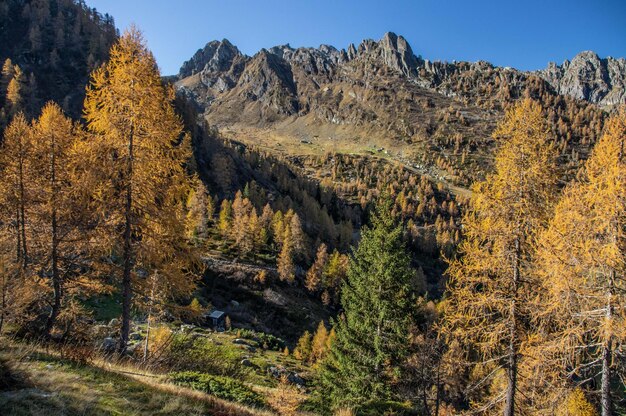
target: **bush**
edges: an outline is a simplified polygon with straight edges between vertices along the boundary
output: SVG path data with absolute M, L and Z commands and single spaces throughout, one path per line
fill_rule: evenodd
M 376 416 L 380 415 L 391 416 L 418 416 L 420 413 L 406 404 L 393 401 L 382 401 L 374 400 L 365 403 L 357 408 L 354 413 L 358 416 Z
M 265 406 L 265 402 L 261 396 L 242 383 L 233 379 L 228 377 L 218 376 L 191 371 L 171 373 L 168 379 L 175 384 L 199 390 L 215 396 L 222 399 L 248 405 L 259 407 Z
M 220 346 L 213 343 L 205 338 L 192 335 L 179 334 L 175 334 L 172 339 L 163 357 L 162 361 L 166 368 L 172 371 L 196 371 L 202 373 L 207 373 L 218 374 L 223 376 L 238 377 L 244 376 L 249 370 L 240 365 L 239 351 Z
M 239 329 L 238 332 L 238 337 L 239 337 L 257 342 L 257 347 L 262 348 L 267 347 L 265 348 L 276 351 L 281 351 L 285 348 L 286 344 L 283 340 L 273 335 L 261 332 L 256 332 L 251 330 L 245 329 Z

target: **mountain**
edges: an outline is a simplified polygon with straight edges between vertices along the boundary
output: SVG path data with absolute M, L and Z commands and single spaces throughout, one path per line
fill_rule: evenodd
M 483 176 L 490 166 L 491 135 L 497 121 L 511 102 L 526 96 L 541 100 L 550 110 L 556 136 L 568 162 L 575 166 L 601 131 L 604 110 L 595 104 L 612 104 L 626 101 L 622 60 L 592 60 L 593 56 L 582 54 L 570 64 L 544 71 L 528 72 L 494 66 L 487 62 L 437 62 L 417 57 L 406 39 L 393 33 L 387 33 L 380 41 L 368 40 L 341 50 L 324 44 L 318 48 L 293 48 L 288 44 L 261 50 L 253 56 L 246 56 L 227 40 L 210 42 L 181 67 L 176 85 L 180 94 L 191 99 L 209 123 L 231 133 L 236 139 L 285 153 L 308 154 L 326 151 L 380 153 L 403 163 L 416 166 L 433 178 L 463 185 Z M 582 70 L 588 66 L 610 69 L 593 71 Z M 606 73 L 605 82 L 594 79 Z

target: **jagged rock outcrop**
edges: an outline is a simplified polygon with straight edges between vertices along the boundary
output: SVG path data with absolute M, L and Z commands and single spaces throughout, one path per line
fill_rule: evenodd
M 387 33 L 377 44 L 380 57 L 383 63 L 391 68 L 395 69 L 409 77 L 416 77 L 418 66 L 422 64 L 414 54 L 409 44 L 404 38 L 393 33 Z
M 297 89 L 293 77 L 291 67 L 286 60 L 263 49 L 249 61 L 239 79 L 237 83 L 237 93 L 240 97 L 254 101 L 261 102 L 278 113 L 289 115 L 298 112 Z
M 204 48 L 197 51 L 190 60 L 183 63 L 179 73 L 179 80 L 204 71 L 208 73 L 228 72 L 232 67 L 234 61 L 238 58 L 243 56 L 236 46 L 232 45 L 227 39 L 220 41 L 213 41 L 206 44 Z
M 561 66 L 551 62 L 546 69 L 537 72 L 537 74 L 547 81 L 558 93 L 605 106 L 614 105 L 626 102 L 626 62 L 624 58 L 617 59 L 610 57 L 602 59 L 595 53 L 591 51 L 584 51 L 575 56 L 571 62 L 566 60 Z

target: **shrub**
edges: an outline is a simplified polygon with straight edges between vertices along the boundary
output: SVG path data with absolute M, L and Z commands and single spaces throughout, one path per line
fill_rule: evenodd
M 365 403 L 357 408 L 355 412 L 356 416 L 376 416 L 380 415 L 391 416 L 418 416 L 419 413 L 406 404 L 393 401 L 374 400 Z
M 249 371 L 249 370 L 239 365 L 239 351 L 220 346 L 213 343 L 205 338 L 192 335 L 179 334 L 175 334 L 163 358 L 163 362 L 167 368 L 173 371 L 195 371 L 206 373 L 218 374 L 223 376 L 240 377 Z
M 257 346 L 260 347 L 265 348 L 276 351 L 281 351 L 285 348 L 286 344 L 283 340 L 273 335 L 261 332 L 256 332 L 251 330 L 245 329 L 241 329 L 236 332 L 238 337 L 250 340 L 257 342 Z
M 242 383 L 233 379 L 228 377 L 218 376 L 192 371 L 187 371 L 183 372 L 170 373 L 168 379 L 175 384 L 199 390 L 215 396 L 222 399 L 248 405 L 259 407 L 265 406 L 265 402 L 261 396 Z

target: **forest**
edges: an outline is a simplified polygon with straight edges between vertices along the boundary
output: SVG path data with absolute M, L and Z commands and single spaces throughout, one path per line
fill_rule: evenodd
M 431 162 L 472 184 L 462 193 L 401 163 L 376 155 L 328 151 L 318 155 L 289 156 L 231 138 L 201 117 L 196 107 L 162 74 L 140 30 L 134 26 L 119 35 L 112 18 L 73 0 L 10 1 L 0 4 L 3 45 L 15 44 L 21 55 L 0 45 L 3 61 L 0 92 L 0 415 L 63 414 L 370 415 L 501 415 L 614 416 L 626 414 L 626 107 L 605 109 L 544 93 L 541 88 L 496 103 L 485 98 L 484 108 L 503 107 L 491 138 L 493 156 L 486 175 L 460 173 L 442 158 Z M 473 144 L 441 133 L 433 135 L 434 145 L 454 149 L 454 158 L 470 158 Z M 488 76 L 479 89 L 468 86 L 471 80 L 453 78 L 450 87 L 464 92 L 459 100 L 494 95 Z M 463 117 L 446 109 L 440 117 Z M 54 82 L 50 69 L 64 74 Z

